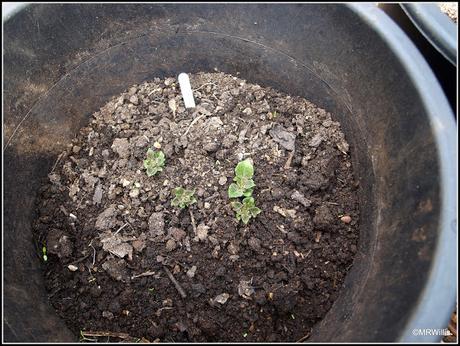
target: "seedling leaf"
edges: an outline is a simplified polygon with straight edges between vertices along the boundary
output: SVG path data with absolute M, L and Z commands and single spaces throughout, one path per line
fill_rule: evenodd
M 236 217 L 239 222 L 240 220 L 245 224 L 247 224 L 251 218 L 255 218 L 261 211 L 259 208 L 255 207 L 254 203 L 254 198 L 252 197 L 247 197 L 243 199 L 243 203 L 241 203 L 237 201 L 232 202 L 231 205 L 234 210 L 236 213 Z
M 250 179 L 254 174 L 254 169 L 252 164 L 250 160 L 248 159 L 245 160 L 238 163 L 235 169 L 235 173 L 237 177 L 244 177 Z
M 233 183 L 229 186 L 228 190 L 228 194 L 229 198 L 237 198 L 243 196 L 244 192 L 244 190 L 240 188 L 237 184 Z
M 149 148 L 146 155 L 147 157 L 143 162 L 144 168 L 146 169 L 148 177 L 156 175 L 157 173 L 162 171 L 165 164 L 165 156 L 163 152 L 161 151 L 153 151 L 153 150 Z
M 196 203 L 196 199 L 194 195 L 195 191 L 196 190 L 189 190 L 185 189 L 182 187 L 178 187 L 174 189 L 175 198 L 171 201 L 171 205 L 183 209 L 190 206 L 192 204 Z

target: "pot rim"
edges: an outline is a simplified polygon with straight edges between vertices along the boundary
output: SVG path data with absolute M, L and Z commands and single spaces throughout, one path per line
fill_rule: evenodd
M 446 329 L 456 303 L 457 279 L 457 246 L 457 218 L 457 135 L 455 118 L 441 87 L 430 67 L 416 47 L 399 27 L 380 9 L 371 4 L 347 4 L 357 15 L 371 26 L 383 39 L 403 66 L 419 94 L 433 129 L 433 134 L 439 156 L 441 213 L 438 229 L 438 238 L 432 261 L 429 275 L 417 304 L 406 323 L 405 327 L 395 341 L 402 342 L 439 342 L 440 335 L 415 335 L 414 329 Z
M 401 7 L 412 22 L 428 41 L 448 60 L 454 65 L 457 66 L 457 25 L 445 14 L 444 14 L 436 4 L 420 3 L 405 3 L 400 5 Z

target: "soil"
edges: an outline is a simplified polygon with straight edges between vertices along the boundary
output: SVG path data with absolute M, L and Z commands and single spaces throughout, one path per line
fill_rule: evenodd
M 450 335 L 447 335 L 443 337 L 442 341 L 446 343 L 457 343 L 457 310 L 455 310 L 452 314 L 447 329 L 450 333 Z
M 456 2 L 440 2 L 442 3 L 437 3 L 438 7 L 440 8 L 442 12 L 449 16 L 449 17 L 453 22 L 457 23 L 458 19 L 458 3 Z
M 73 332 L 84 340 L 118 341 L 127 339 L 139 341 L 294 341 L 307 339 L 313 326 L 324 317 L 337 297 L 357 250 L 359 215 L 357 190 L 347 144 L 338 122 L 334 121 L 329 113 L 304 99 L 248 83 L 242 79 L 218 72 L 190 75 L 197 107 L 185 110 L 176 78 L 158 79 L 134 86 L 102 107 L 59 157 L 37 199 L 37 216 L 34 227 L 37 250 L 42 258 L 42 247 L 47 246 L 47 261 L 43 261 L 45 281 L 51 303 Z M 227 193 L 237 163 L 246 157 L 253 160 L 256 186 L 253 195 L 261 213 L 246 226 L 236 220 Z M 161 148 L 167 158 L 163 171 L 152 177 L 147 176 L 142 164 L 148 148 Z M 172 190 L 177 186 L 195 190 L 197 201 L 186 210 L 171 206 Z

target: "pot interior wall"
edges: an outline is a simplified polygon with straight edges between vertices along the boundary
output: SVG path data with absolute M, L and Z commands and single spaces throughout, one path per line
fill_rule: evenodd
M 313 332 L 312 339 L 324 341 L 395 340 L 404 326 L 422 291 L 436 242 L 436 232 L 424 232 L 437 229 L 439 210 L 438 160 L 431 129 L 417 92 L 399 62 L 382 40 L 359 15 L 345 5 L 110 5 L 74 5 L 34 5 L 11 19 L 5 26 L 5 141 L 4 145 L 5 181 L 4 209 L 5 337 L 6 341 L 65 341 L 73 338 L 47 302 L 39 261 L 32 242 L 31 229 L 36 193 L 60 152 L 99 107 L 131 85 L 157 77 L 176 75 L 181 72 L 212 71 L 216 69 L 294 95 L 302 96 L 331 112 L 336 120 L 340 121 L 351 147 L 355 173 L 360 183 L 361 235 L 359 251 L 340 296 L 326 317 Z

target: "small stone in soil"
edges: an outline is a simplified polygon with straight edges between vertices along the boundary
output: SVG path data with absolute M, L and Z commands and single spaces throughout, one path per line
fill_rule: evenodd
M 225 177 L 220 177 L 218 182 L 220 186 L 221 185 L 225 185 L 227 182 L 227 178 Z
M 133 247 L 130 244 L 123 242 L 124 239 L 120 237 L 116 237 L 118 236 L 118 234 L 111 237 L 107 237 L 100 240 L 103 244 L 103 250 L 122 258 L 128 255 L 129 260 L 132 260 Z
M 245 299 L 251 299 L 250 296 L 255 292 L 253 287 L 251 286 L 252 282 L 252 280 L 240 280 L 240 282 L 238 286 L 238 294 Z
M 308 167 L 310 165 L 311 155 L 305 155 L 307 156 L 303 156 L 301 162 L 301 166 L 304 167 Z
M 212 298 L 212 302 L 215 302 L 223 305 L 224 304 L 225 304 L 230 296 L 228 293 L 223 293 L 221 294 L 220 294 L 213 299 Z
M 284 217 L 296 218 L 296 210 L 294 209 L 285 209 L 275 205 L 272 210 L 278 213 Z
M 349 215 L 345 215 L 340 218 L 340 219 L 342 222 L 347 224 L 350 223 L 352 219 L 351 218 Z
M 115 207 L 112 205 L 107 208 L 101 213 L 99 215 L 96 220 L 95 227 L 97 230 L 101 230 L 101 231 L 109 229 L 114 227 L 115 226 L 116 216 L 116 211 Z
M 156 257 L 156 261 L 159 263 L 163 263 L 165 260 L 165 258 L 163 256 L 159 255 Z
M 139 189 L 135 188 L 131 190 L 129 194 L 129 195 L 131 198 L 135 198 L 138 197 L 139 193 L 140 193 Z
M 114 314 L 112 312 L 108 311 L 103 311 L 102 314 L 103 317 L 108 319 L 110 320 L 114 318 Z
M 113 142 L 113 143 L 111 147 L 113 151 L 117 153 L 120 157 L 121 158 L 128 158 L 130 154 L 130 145 L 128 139 L 124 138 L 116 138 Z
M 187 272 L 186 274 L 189 278 L 193 278 L 195 275 L 197 268 L 196 266 L 192 266 Z
M 197 227 L 195 241 L 204 241 L 206 240 L 208 236 L 208 232 L 209 228 L 208 226 L 202 223 L 200 223 Z
M 148 221 L 149 231 L 152 236 L 156 236 L 163 235 L 164 233 L 165 222 L 164 219 L 164 213 L 162 212 L 156 212 L 152 213 Z
M 204 150 L 209 153 L 213 153 L 217 151 L 219 148 L 219 144 L 215 142 L 209 142 L 211 143 L 207 143 L 204 147 Z
M 237 255 L 233 255 L 229 256 L 230 261 L 234 262 L 238 260 L 239 258 L 239 256 Z
M 144 240 L 136 239 L 138 240 L 133 241 L 132 244 L 133 248 L 138 252 L 140 252 L 144 249 L 146 245 Z
M 288 131 L 282 126 L 278 124 L 275 124 L 271 130 L 269 132 L 270 136 L 272 137 L 274 141 L 278 143 L 284 148 L 292 152 L 295 148 L 295 141 L 296 137 L 294 133 Z
M 340 151 L 345 154 L 348 152 L 349 148 L 349 146 L 347 142 L 343 141 L 341 141 L 337 146 Z
M 98 204 L 100 204 L 102 199 L 102 195 L 103 193 L 101 184 L 98 184 L 95 189 L 93 197 L 93 203 L 97 205 Z
M 193 296 L 196 297 L 200 296 L 202 294 L 206 293 L 206 289 L 204 285 L 200 283 L 195 283 L 197 284 L 192 284 L 191 287 L 193 292 Z
M 217 245 L 219 242 L 217 238 L 213 236 L 209 236 L 208 239 L 211 243 L 213 245 Z
M 180 273 L 181 270 L 179 265 L 175 265 L 173 269 L 173 274 L 177 274 Z
M 221 248 L 218 244 L 217 246 L 215 246 L 212 252 L 212 257 L 214 258 L 218 258 L 219 256 L 219 252 Z
M 137 96 L 136 95 L 132 95 L 129 99 L 129 100 L 132 104 L 137 105 L 139 104 L 139 100 Z
M 251 237 L 248 241 L 248 245 L 253 251 L 258 252 L 261 250 L 261 243 L 260 239 L 253 237 Z
M 68 269 L 73 272 L 77 271 L 78 269 L 78 267 L 74 265 L 70 264 L 69 266 L 68 264 Z
M 315 215 L 313 219 L 314 224 L 320 228 L 324 228 L 328 226 L 334 222 L 334 218 L 331 212 L 327 206 L 325 205 L 320 205 L 315 211 Z
M 174 238 L 175 241 L 180 241 L 186 236 L 186 232 L 181 229 L 173 227 L 174 228 L 170 228 L 168 232 L 170 236 Z
M 169 239 L 166 243 L 166 250 L 170 252 L 171 251 L 173 251 L 176 247 L 176 243 L 173 239 Z
M 302 194 L 298 191 L 297 190 L 291 195 L 291 199 L 292 199 L 298 202 L 304 206 L 307 207 L 311 206 L 311 201 L 309 200 Z
M 232 242 L 228 245 L 227 250 L 231 255 L 236 255 L 238 252 L 238 247 Z
M 319 146 L 323 140 L 323 138 L 321 134 L 316 134 L 308 143 L 310 147 L 315 147 L 315 148 Z
M 108 260 L 102 264 L 102 268 L 114 279 L 118 281 L 124 281 L 127 279 L 126 264 L 124 260 L 122 259 L 110 259 Z

